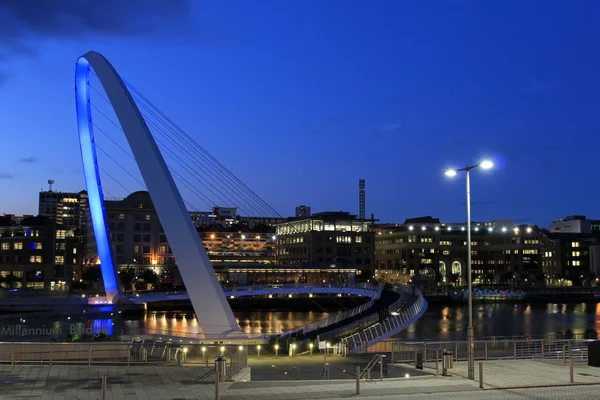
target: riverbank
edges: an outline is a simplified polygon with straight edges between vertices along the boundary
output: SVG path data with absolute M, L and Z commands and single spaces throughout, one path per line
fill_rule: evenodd
M 491 303 L 513 303 L 517 302 L 536 303 L 542 303 L 589 302 L 600 301 L 600 290 L 593 288 L 571 288 L 549 289 L 518 289 L 504 288 L 484 289 L 475 287 L 473 290 L 473 302 L 480 304 Z M 424 296 L 430 304 L 459 304 L 468 302 L 468 293 L 466 289 L 461 290 L 450 290 L 445 293 L 424 293 Z

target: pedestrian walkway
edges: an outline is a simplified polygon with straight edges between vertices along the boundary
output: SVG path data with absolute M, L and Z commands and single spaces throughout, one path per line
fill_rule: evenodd
M 520 387 L 532 387 L 566 385 L 571 385 L 571 376 L 570 365 L 557 360 L 495 360 L 483 362 L 483 375 L 484 389 Z M 573 384 L 600 384 L 600 368 L 590 367 L 585 364 L 573 364 Z M 467 379 L 468 374 L 466 362 L 455 363 L 454 368 L 450 370 L 450 374 Z M 479 381 L 479 370 L 480 362 L 475 362 L 475 380 Z
M 190 399 L 211 400 L 215 398 L 215 383 L 199 384 L 195 380 L 206 368 L 195 366 L 109 366 L 105 367 L 73 366 L 54 366 L 2 365 L 0 369 L 0 399 L 101 399 L 101 376 L 108 376 L 107 398 L 114 400 L 173 400 Z M 565 399 L 576 398 L 597 393 L 599 386 L 581 386 L 551 387 L 519 390 L 480 390 L 477 382 L 466 379 L 466 363 L 457 363 L 451 371 L 452 376 L 446 377 L 431 375 L 411 376 L 407 378 L 361 381 L 361 394 L 356 396 L 355 380 L 299 380 L 299 376 L 292 380 L 225 383 L 221 385 L 220 396 L 221 400 L 340 399 L 351 397 L 408 400 L 418 393 L 420 399 L 429 400 L 458 398 L 463 399 Z M 526 381 L 517 379 L 526 375 L 530 384 L 547 384 L 552 375 L 555 382 L 563 382 L 559 375 L 570 370 L 562 365 L 533 361 L 511 361 L 486 362 L 484 373 L 488 370 L 490 377 L 486 384 L 486 389 L 492 389 L 504 385 L 519 386 Z M 600 371 L 580 365 L 580 383 L 600 383 Z

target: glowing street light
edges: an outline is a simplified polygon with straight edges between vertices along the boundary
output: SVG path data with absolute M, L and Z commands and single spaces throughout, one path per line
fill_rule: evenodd
M 474 352 L 475 348 L 474 337 L 473 319 L 472 290 L 472 275 L 471 242 L 471 200 L 470 177 L 470 170 L 480 167 L 483 169 L 491 169 L 494 165 L 492 161 L 484 160 L 477 164 L 458 169 L 449 169 L 444 172 L 447 177 L 453 177 L 457 176 L 458 172 L 464 171 L 466 175 L 466 192 L 467 214 L 467 262 L 468 284 L 468 313 L 469 317 L 468 334 L 468 378 L 472 380 L 475 378 L 474 372 Z
M 261 347 L 262 346 L 258 345 L 256 346 L 258 355 L 257 354 L 257 359 L 261 358 L 260 357 L 260 353 Z
M 313 347 L 314 347 L 313 343 L 309 343 L 309 349 L 311 358 L 313 354 Z
M 276 343 L 274 347 L 275 349 L 276 360 L 278 357 L 278 353 L 279 345 L 277 344 Z

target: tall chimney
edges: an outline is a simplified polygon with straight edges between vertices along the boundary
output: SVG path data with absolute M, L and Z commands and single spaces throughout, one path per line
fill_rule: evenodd
M 359 183 L 359 218 L 364 220 L 365 218 L 365 180 L 360 178 Z

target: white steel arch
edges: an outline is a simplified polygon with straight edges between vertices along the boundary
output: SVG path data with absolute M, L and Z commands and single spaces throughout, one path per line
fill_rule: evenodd
M 91 51 L 79 58 L 77 62 L 75 80 L 78 127 L 86 186 L 88 192 L 91 216 L 108 299 L 118 301 L 119 293 L 118 280 L 110 246 L 100 179 L 97 162 L 89 102 L 89 74 L 92 67 L 100 81 L 113 108 L 129 144 L 173 252 L 200 326 L 207 339 L 242 335 L 238 325 L 197 232 L 159 149 L 146 123 L 130 93 L 119 75 L 106 58 L 97 52 Z

